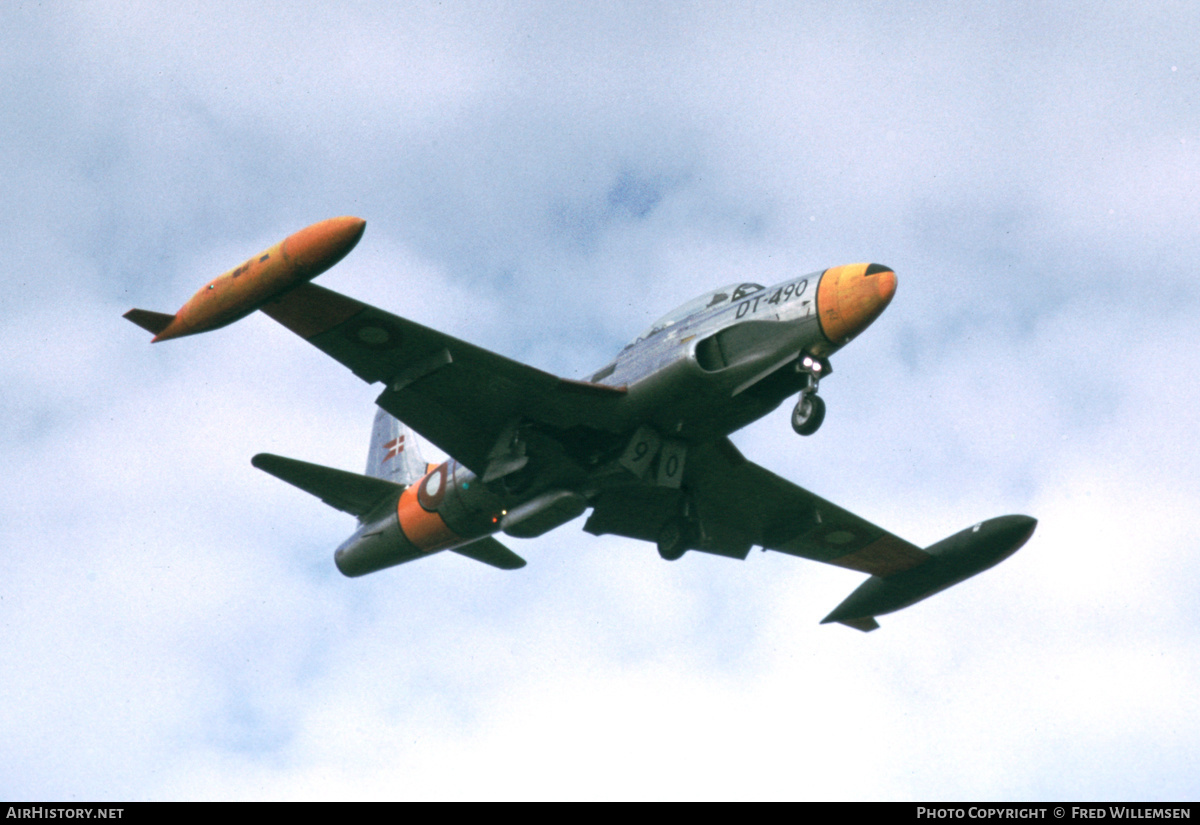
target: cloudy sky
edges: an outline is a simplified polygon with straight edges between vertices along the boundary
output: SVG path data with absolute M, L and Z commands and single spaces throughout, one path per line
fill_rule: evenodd
M 269 4 L 8 2 L 0 6 L 0 250 L 0 446 L 0 797 L 8 799 L 476 798 L 1197 799 L 1200 737 L 1199 410 L 1200 8 L 1193 3 L 665 3 Z M 259 450 L 362 471 L 376 392 L 260 314 L 210 335 L 156 345 L 120 315 L 132 306 L 172 312 L 208 279 L 311 222 L 344 213 L 369 221 L 362 243 L 320 283 L 565 377 L 594 371 L 655 318 L 703 291 L 740 278 L 767 283 L 841 263 L 879 260 L 898 271 L 899 290 L 887 313 L 835 360 L 821 433 L 797 439 L 783 407 L 734 437 L 748 457 L 923 546 L 989 516 L 1025 512 L 1041 520 L 1032 542 L 999 568 L 882 622 L 872 635 L 817 623 L 863 576 L 768 552 L 741 562 L 694 553 L 668 565 L 646 543 L 582 534 L 579 521 L 535 541 L 509 541 L 530 565 L 507 574 L 447 553 L 359 580 L 342 579 L 330 557 L 354 521 L 249 466 Z

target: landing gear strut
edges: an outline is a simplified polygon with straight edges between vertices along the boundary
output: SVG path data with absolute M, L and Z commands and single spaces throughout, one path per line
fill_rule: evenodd
M 805 355 L 796 366 L 796 370 L 805 375 L 806 383 L 792 412 L 791 419 L 792 427 L 797 434 L 807 436 L 816 432 L 823 422 L 826 411 L 825 402 L 817 394 L 820 375 L 830 372 L 825 361 Z
M 677 560 L 696 544 L 700 531 L 690 499 L 685 498 L 677 514 L 668 520 L 660 530 L 657 542 L 658 553 L 664 560 L 673 561 Z

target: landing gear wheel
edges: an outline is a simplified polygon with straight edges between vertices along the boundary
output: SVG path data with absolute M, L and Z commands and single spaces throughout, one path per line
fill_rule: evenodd
M 825 403 L 820 396 L 813 394 L 803 394 L 797 402 L 792 412 L 791 421 L 794 430 L 798 435 L 807 436 L 816 432 L 823 422 L 826 411 Z
M 673 519 L 665 524 L 660 532 L 657 543 L 658 554 L 665 560 L 672 561 L 678 560 L 688 549 L 688 533 L 683 524 L 680 520 Z

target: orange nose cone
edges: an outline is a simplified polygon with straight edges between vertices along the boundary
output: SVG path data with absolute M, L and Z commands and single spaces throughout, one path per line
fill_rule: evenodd
M 880 315 L 894 296 L 897 281 L 894 271 L 883 265 L 862 263 L 831 268 L 822 275 L 817 292 L 818 313 L 822 330 L 831 343 L 840 347 L 858 335 Z
M 878 297 L 884 308 L 889 304 L 895 293 L 897 282 L 896 274 L 890 269 L 885 269 L 877 273 L 877 277 L 876 284 Z
M 289 236 L 283 243 L 283 254 L 310 278 L 333 266 L 352 250 L 362 236 L 365 228 L 365 221 L 356 217 L 345 216 L 329 219 L 309 226 Z

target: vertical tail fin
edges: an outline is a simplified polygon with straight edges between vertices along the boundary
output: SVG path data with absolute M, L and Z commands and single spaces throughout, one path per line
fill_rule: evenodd
M 409 427 L 379 407 L 375 416 L 366 469 L 366 475 L 387 480 L 405 486 L 410 485 L 421 478 L 428 470 L 413 431 Z

